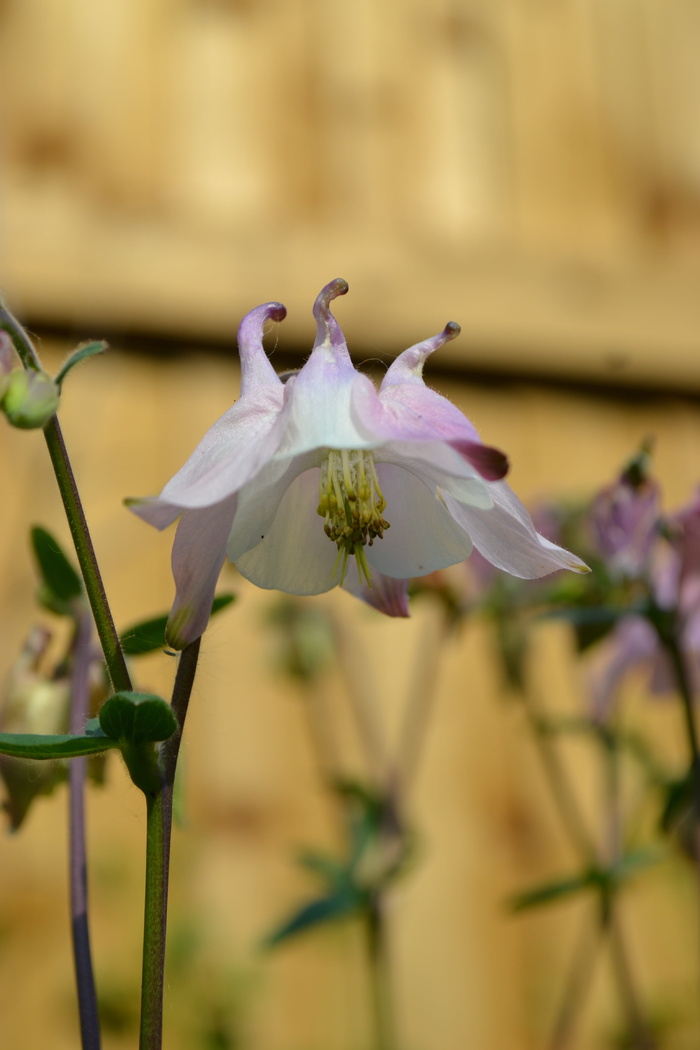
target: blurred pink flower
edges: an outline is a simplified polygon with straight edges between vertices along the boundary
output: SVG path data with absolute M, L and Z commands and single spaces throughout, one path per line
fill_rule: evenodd
M 657 514 L 651 534 L 657 538 L 655 550 L 648 549 L 644 557 L 650 565 L 648 583 L 652 601 L 651 610 L 656 609 L 661 616 L 668 617 L 681 651 L 691 688 L 696 693 L 700 687 L 700 497 L 696 496 L 689 504 L 664 521 L 663 537 L 658 528 L 659 519 Z M 622 679 L 631 671 L 637 669 L 647 673 L 649 691 L 654 695 L 662 695 L 679 690 L 676 674 L 668 652 L 650 618 L 640 613 L 622 617 L 597 649 L 590 677 L 593 708 L 596 717 L 605 718 L 609 712 Z M 636 549 L 647 548 L 646 542 Z
M 171 556 L 177 592 L 167 629 L 168 644 L 181 649 L 205 630 L 218 575 L 226 556 L 256 585 L 300 595 L 322 593 L 340 584 L 357 593 L 370 586 L 373 603 L 390 615 L 405 615 L 406 580 L 463 561 L 476 546 L 492 564 L 523 578 L 539 577 L 562 567 L 585 572 L 582 561 L 538 535 L 526 510 L 502 479 L 508 468 L 504 454 L 483 444 L 473 426 L 453 404 L 424 385 L 421 368 L 429 355 L 459 333 L 459 326 L 450 322 L 441 333 L 404 351 L 390 366 L 379 390 L 353 367 L 340 327 L 330 311 L 330 301 L 349 290 L 345 281 L 336 279 L 324 288 L 313 305 L 318 334 L 310 357 L 302 369 L 285 383 L 276 375 L 261 346 L 265 323 L 284 319 L 285 307 L 273 302 L 251 311 L 240 325 L 241 397 L 210 429 L 185 465 L 166 485 L 158 498 L 128 502 L 133 512 L 160 529 L 181 516 Z M 357 573 L 347 571 L 350 557 L 355 559 Z
M 636 477 L 631 470 L 626 470 L 614 483 L 601 490 L 594 500 L 589 519 L 594 544 L 614 576 L 637 577 L 645 571 L 658 530 L 660 515 L 660 491 L 658 483 L 651 477 Z

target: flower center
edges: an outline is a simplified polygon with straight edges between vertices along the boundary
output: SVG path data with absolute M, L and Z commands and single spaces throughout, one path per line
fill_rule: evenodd
M 390 525 L 382 516 L 386 504 L 377 476 L 372 453 L 368 451 L 331 449 L 321 467 L 318 513 L 324 519 L 324 532 L 338 546 L 338 556 L 334 570 L 341 564 L 340 583 L 344 578 L 349 556 L 355 555 L 360 580 L 365 580 L 371 587 L 371 574 L 364 550 L 366 544 L 372 546 L 375 538 L 381 538 Z

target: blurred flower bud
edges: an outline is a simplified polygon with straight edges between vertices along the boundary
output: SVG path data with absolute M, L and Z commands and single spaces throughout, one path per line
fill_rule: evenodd
M 593 541 L 598 552 L 614 573 L 629 577 L 638 577 L 647 567 L 654 541 L 657 537 L 660 515 L 660 488 L 648 471 L 649 449 L 645 448 L 630 462 L 615 482 L 598 493 L 591 508 L 590 523 Z
M 42 372 L 23 370 L 15 370 L 8 376 L 2 406 L 9 421 L 13 426 L 22 429 L 32 429 L 44 427 L 56 412 L 60 401 L 59 388 L 51 377 Z
M 9 336 L 4 330 L 0 330 L 0 400 L 1 402 L 9 383 L 9 379 L 13 364 L 13 347 Z
M 11 669 L 5 682 L 0 703 L 0 731 L 10 733 L 55 734 L 68 732 L 70 694 L 69 680 L 63 677 L 52 679 L 41 673 L 40 666 L 50 640 L 50 633 L 43 628 L 35 627 L 30 633 L 19 657 Z M 0 774 L 8 794 L 3 805 L 9 817 L 12 830 L 17 830 L 23 821 L 33 800 L 37 795 L 50 793 L 65 776 L 65 766 L 60 763 L 20 759 L 0 755 Z

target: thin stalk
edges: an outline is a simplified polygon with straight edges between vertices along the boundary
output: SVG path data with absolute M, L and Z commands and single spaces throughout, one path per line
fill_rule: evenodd
M 671 632 L 668 636 L 661 635 L 661 641 L 665 648 L 671 662 L 681 698 L 688 741 L 691 764 L 695 858 L 700 880 L 700 751 L 695 716 L 693 693 L 685 660 L 675 632 Z
M 75 479 L 57 418 L 53 416 L 44 428 L 44 434 L 75 548 L 108 670 L 115 690 L 131 690 L 131 684 L 124 657 L 111 613 Z M 0 301 L 0 328 L 8 333 L 25 369 L 32 371 L 41 371 L 41 363 L 37 352 L 26 331 L 4 304 Z
M 85 585 L 110 677 L 115 690 L 131 690 L 131 682 L 124 656 L 108 602 L 87 523 L 75 479 L 57 418 L 53 416 L 43 429 L 45 437 Z
M 586 913 L 579 940 L 576 945 L 573 958 L 566 982 L 561 1004 L 547 1050 L 565 1050 L 570 1045 L 573 1035 L 576 1021 L 590 988 L 603 930 L 602 924 L 591 924 L 590 914 Z
M 601 921 L 609 942 L 613 970 L 632 1046 L 636 1050 L 654 1050 L 655 1044 L 645 1020 L 633 975 L 628 953 L 622 934 L 615 890 L 611 888 L 601 899 Z M 606 727 L 601 726 L 599 733 L 605 761 L 605 784 L 604 817 L 607 822 L 607 863 L 612 870 L 620 861 L 624 853 L 623 821 L 620 794 L 620 759 L 614 736 Z
M 379 893 L 372 896 L 367 914 L 368 955 L 369 959 L 369 978 L 371 989 L 374 1026 L 375 1050 L 398 1050 L 398 1042 L 395 1022 L 390 975 L 389 957 L 383 895 Z
M 69 875 L 72 941 L 78 1000 L 82 1050 L 100 1050 L 101 1043 L 96 991 L 92 964 L 88 917 L 87 871 L 84 802 L 84 791 L 87 768 L 87 758 L 74 758 L 69 764 Z M 82 733 L 88 713 L 90 657 L 92 625 L 89 613 L 85 610 L 78 618 L 73 650 L 70 719 L 70 732 L 74 734 Z
M 448 614 L 441 605 L 438 624 L 432 624 L 432 630 L 422 638 L 414 666 L 399 737 L 396 760 L 397 776 L 400 782 L 403 797 L 414 782 L 427 735 L 427 729 L 437 688 L 439 663 L 443 656 L 444 644 L 449 635 L 451 622 Z
M 0 300 L 0 328 L 7 332 L 11 339 L 15 349 L 25 369 L 32 371 L 41 371 L 41 364 L 37 352 L 23 327 L 6 307 L 4 303 Z
M 543 726 L 541 717 L 532 698 L 526 691 L 521 694 L 526 715 L 532 731 L 542 767 L 548 782 L 552 797 L 558 810 L 563 826 L 573 845 L 584 859 L 590 863 L 597 863 L 597 851 L 587 828 L 564 764 L 550 734 Z
M 648 1027 L 641 1008 L 633 977 L 628 953 L 622 936 L 618 917 L 611 913 L 607 926 L 609 943 L 619 991 L 627 1017 L 631 1047 L 635 1050 L 656 1050 L 658 1044 Z
M 178 724 L 177 732 L 162 745 L 160 759 L 163 777 L 162 788 L 157 796 L 147 798 L 147 827 L 144 930 L 141 997 L 140 1050 L 161 1050 L 166 936 L 173 798 L 173 793 L 178 757 L 187 710 L 196 672 L 200 643 L 199 638 L 181 652 L 171 702 Z

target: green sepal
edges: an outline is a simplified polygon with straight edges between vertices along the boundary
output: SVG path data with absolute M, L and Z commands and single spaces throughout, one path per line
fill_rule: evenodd
M 118 741 L 108 736 L 56 735 L 0 733 L 0 754 L 18 758 L 38 760 L 58 760 L 102 753 L 108 749 L 120 747 Z
M 69 357 L 56 376 L 54 381 L 59 388 L 70 370 L 82 361 L 88 358 L 105 352 L 108 348 L 108 344 L 104 341 L 90 341 L 79 345 L 76 349 Z
M 74 604 L 83 597 L 83 587 L 81 577 L 71 563 L 55 537 L 41 526 L 33 526 L 30 531 L 30 539 L 41 581 L 39 596 L 41 603 L 51 611 L 61 615 L 74 615 Z
M 103 705 L 99 713 L 99 724 L 106 736 L 137 746 L 166 740 L 177 730 L 177 720 L 169 704 L 161 698 L 153 694 L 123 691 L 112 695 Z
M 143 655 L 167 648 L 165 637 L 165 631 L 168 618 L 168 613 L 138 623 L 124 630 L 120 636 L 121 645 L 125 656 L 131 657 Z M 216 596 L 213 601 L 211 614 L 214 615 L 230 605 L 237 599 L 233 593 L 225 593 Z

